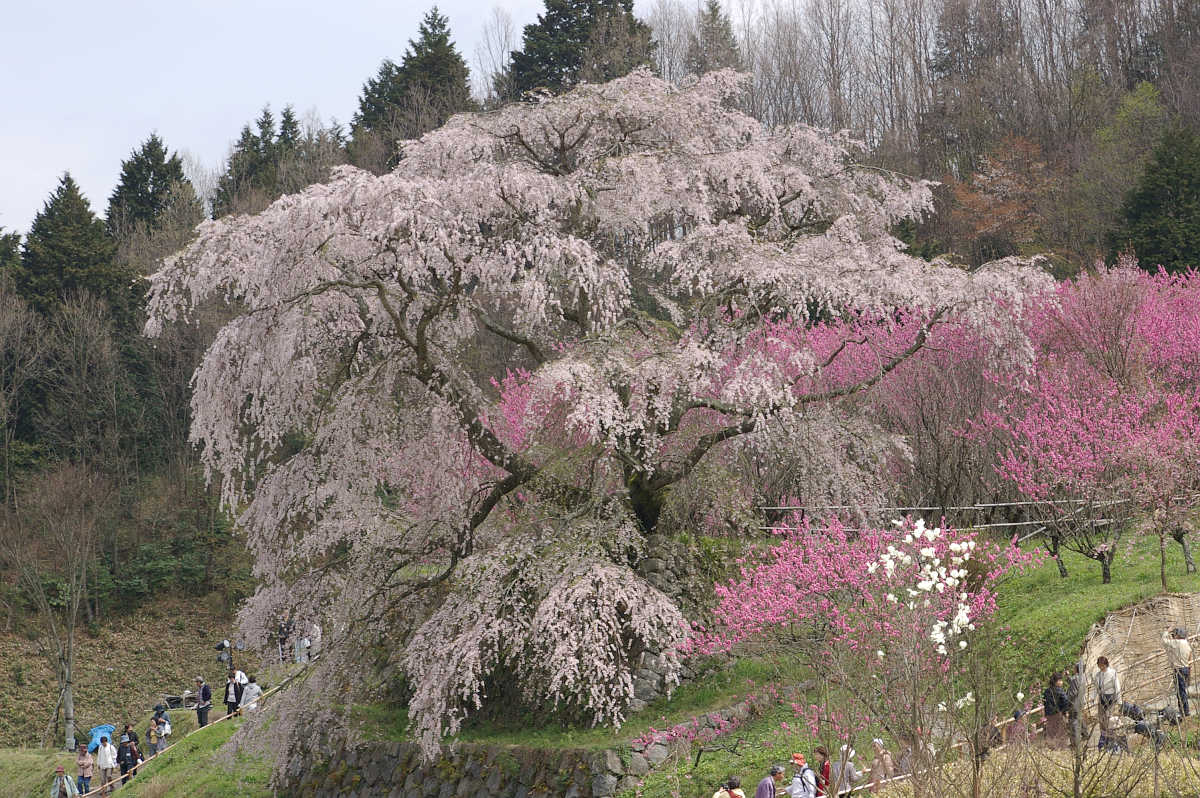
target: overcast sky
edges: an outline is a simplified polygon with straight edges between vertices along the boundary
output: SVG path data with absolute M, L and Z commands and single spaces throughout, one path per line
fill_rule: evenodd
M 5 3 L 0 28 L 0 228 L 25 232 L 65 170 L 77 180 L 98 215 L 103 213 L 119 173 L 120 163 L 154 131 L 174 150 L 188 153 L 214 167 L 224 158 L 242 125 L 256 117 L 265 102 L 276 112 L 290 102 L 302 117 L 314 108 L 322 118 L 349 122 L 362 85 L 385 57 L 398 61 L 433 0 L 202 0 L 77 0 Z M 459 50 L 474 68 L 475 48 L 485 19 L 496 4 L 509 10 L 518 32 L 542 10 L 542 0 L 439 0 L 438 7 L 448 16 Z

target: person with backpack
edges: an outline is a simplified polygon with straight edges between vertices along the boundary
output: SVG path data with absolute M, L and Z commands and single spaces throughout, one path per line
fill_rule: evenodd
M 161 735 L 158 722 L 153 717 L 149 723 L 147 731 L 147 753 L 152 755 L 158 752 L 158 745 L 161 740 Z
M 816 798 L 816 775 L 812 768 L 808 766 L 805 757 L 800 753 L 793 753 L 791 761 L 795 769 L 792 781 L 784 792 L 791 798 Z
M 746 798 L 745 794 L 740 788 L 740 779 L 731 776 L 720 787 L 712 798 Z

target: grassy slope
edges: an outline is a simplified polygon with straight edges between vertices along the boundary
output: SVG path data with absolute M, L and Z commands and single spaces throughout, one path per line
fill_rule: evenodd
M 218 684 L 224 682 L 223 669 L 215 660 L 213 642 L 228 634 L 226 616 L 201 604 L 167 600 L 102 625 L 94 636 L 82 628 L 79 633 L 74 681 L 77 723 L 84 730 L 104 722 L 119 725 L 140 717 L 158 701 L 163 692 L 180 693 L 197 673 Z M 38 651 L 36 642 L 19 634 L 0 634 L 0 657 L 4 670 L 0 677 L 7 688 L 0 691 L 0 746 L 39 745 L 58 696 L 53 672 Z
M 239 719 L 211 725 L 173 745 L 146 765 L 144 770 L 121 795 L 130 798 L 269 798 L 274 794 L 267 786 L 270 773 L 270 764 L 261 758 L 241 753 L 232 756 L 220 750 L 240 725 Z
M 1007 670 L 1026 685 L 1034 683 L 1042 684 L 1049 670 L 1065 668 L 1074 661 L 1091 626 L 1110 612 L 1161 593 L 1157 539 L 1140 541 L 1133 547 L 1122 546 L 1113 568 L 1113 583 L 1108 585 L 1101 584 L 1101 572 L 1097 563 L 1067 551 L 1063 558 L 1069 572 L 1068 579 L 1061 579 L 1052 561 L 1033 572 L 1012 579 L 1002 587 L 999 599 L 999 619 L 1011 629 L 1014 643 L 1003 652 L 1009 664 Z M 1184 575 L 1184 563 L 1179 546 L 1171 541 L 1167 553 L 1167 570 L 1169 591 L 1183 593 L 1200 592 L 1200 574 Z

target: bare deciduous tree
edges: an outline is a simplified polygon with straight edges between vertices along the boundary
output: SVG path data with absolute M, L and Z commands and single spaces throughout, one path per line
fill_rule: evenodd
M 48 741 L 61 713 L 64 724 L 64 745 L 71 750 L 75 743 L 75 721 L 73 683 L 76 632 L 87 589 L 88 568 L 98 548 L 99 533 L 112 493 L 109 483 L 87 466 L 63 464 L 32 479 L 21 492 L 20 510 L 7 510 L 0 525 L 0 553 L 35 611 L 38 646 L 54 669 L 59 689 L 59 700 L 48 723 L 43 745 Z

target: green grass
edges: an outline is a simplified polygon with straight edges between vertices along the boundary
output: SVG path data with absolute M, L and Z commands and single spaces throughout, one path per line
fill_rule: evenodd
M 26 796 L 40 798 L 49 794 L 49 790 L 57 765 L 63 765 L 69 773 L 75 773 L 73 754 L 41 749 L 0 749 L 0 795 L 4 798 L 25 798 Z
M 805 674 L 797 664 L 787 661 L 782 663 L 768 658 L 746 658 L 679 687 L 669 699 L 659 699 L 644 710 L 629 717 L 618 731 L 609 727 L 565 726 L 555 723 L 538 726 L 517 715 L 506 718 L 472 723 L 459 735 L 458 740 L 485 744 L 512 745 L 542 748 L 590 748 L 599 750 L 623 745 L 652 727 L 660 729 L 735 703 L 759 686 L 769 682 L 789 684 L 802 681 Z M 356 712 L 369 738 L 394 740 L 407 739 L 407 715 L 402 708 L 371 705 L 359 707 Z
M 1056 567 L 1050 559 L 1038 570 L 1009 579 L 1000 587 L 998 620 L 1011 630 L 1012 643 L 1002 651 L 1007 664 L 1005 669 L 1017 682 L 1014 687 L 1042 684 L 1050 670 L 1065 668 L 1075 661 L 1090 627 L 1112 612 L 1161 593 L 1157 539 L 1139 539 L 1130 546 L 1121 545 L 1113 567 L 1111 584 L 1102 584 L 1100 564 L 1071 552 L 1063 552 L 1063 559 L 1069 573 L 1067 580 L 1060 578 Z M 1167 552 L 1167 576 L 1171 592 L 1187 593 L 1200 592 L 1200 574 L 1184 574 L 1184 563 L 1180 547 L 1170 540 Z
M 271 764 L 263 759 L 242 753 L 232 755 L 219 751 L 241 724 L 240 719 L 211 725 L 174 744 L 147 764 L 141 773 L 119 794 L 125 798 L 268 798 L 274 794 L 268 787 Z

